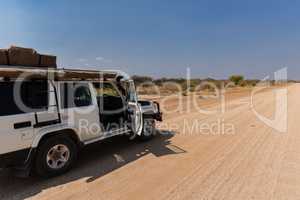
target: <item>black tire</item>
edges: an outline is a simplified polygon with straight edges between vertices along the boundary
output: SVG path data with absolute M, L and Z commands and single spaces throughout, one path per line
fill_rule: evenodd
M 138 139 L 141 141 L 146 141 L 150 140 L 156 135 L 155 120 L 152 118 L 144 118 L 143 121 L 143 130 L 140 136 L 138 136 Z
M 35 172 L 38 176 L 45 177 L 52 177 L 60 175 L 68 171 L 72 168 L 75 163 L 77 159 L 78 152 L 78 148 L 77 146 L 72 139 L 66 136 L 54 136 L 47 139 L 40 144 L 37 151 L 35 162 Z M 67 147 L 69 151 L 69 155 L 66 163 L 62 167 L 58 169 L 54 169 L 50 167 L 47 163 L 47 155 L 50 150 L 57 145 L 63 145 Z

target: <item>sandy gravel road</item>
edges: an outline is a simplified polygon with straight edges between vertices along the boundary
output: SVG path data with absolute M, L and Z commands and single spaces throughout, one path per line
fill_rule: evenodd
M 173 114 L 168 114 L 164 123 L 160 124 L 161 132 L 154 140 L 144 143 L 129 141 L 122 137 L 117 137 L 89 147 L 82 152 L 78 163 L 74 170 L 60 177 L 47 180 L 41 180 L 36 178 L 22 179 L 14 178 L 5 171 L 0 172 L 0 199 L 81 199 L 101 199 L 105 200 L 124 199 L 182 199 L 213 200 L 224 199 L 259 199 L 263 200 L 272 199 L 300 199 L 300 103 L 300 84 L 295 84 L 288 87 L 287 131 L 283 134 L 268 126 L 255 115 L 250 104 L 249 92 L 227 101 L 225 113 L 203 114 L 199 113 L 196 109 L 192 109 L 188 112 L 180 112 Z M 261 114 L 271 119 L 276 111 L 276 104 L 274 92 L 269 90 L 255 95 L 253 107 Z M 215 103 L 209 103 L 209 100 L 198 100 L 209 106 L 212 111 L 219 106 Z

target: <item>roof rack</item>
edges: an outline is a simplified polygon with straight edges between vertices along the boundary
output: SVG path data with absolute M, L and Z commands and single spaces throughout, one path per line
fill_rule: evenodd
M 34 67 L 6 66 L 0 66 L 0 77 L 4 78 L 15 79 L 33 78 L 50 79 L 60 81 L 68 81 L 75 80 L 79 81 L 88 80 L 114 80 L 118 77 L 121 76 L 129 80 L 128 76 L 124 76 L 121 71 L 108 71 L 102 70 L 104 71 L 90 70 L 69 69 L 41 68 Z

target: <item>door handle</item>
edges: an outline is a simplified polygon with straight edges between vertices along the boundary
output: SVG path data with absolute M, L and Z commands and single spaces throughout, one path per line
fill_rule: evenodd
M 30 127 L 32 126 L 31 121 L 26 121 L 24 122 L 15 123 L 14 125 L 14 129 L 19 129 L 23 128 Z

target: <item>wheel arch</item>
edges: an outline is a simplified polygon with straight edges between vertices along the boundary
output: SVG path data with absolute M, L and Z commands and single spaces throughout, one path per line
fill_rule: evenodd
M 55 130 L 47 132 L 46 132 L 35 139 L 32 146 L 33 148 L 37 148 L 42 142 L 49 138 L 56 136 L 64 136 L 68 137 L 74 141 L 74 143 L 80 147 L 84 145 L 83 144 L 80 139 L 76 131 L 77 130 L 75 130 L 71 128 L 64 128 L 66 129 Z

